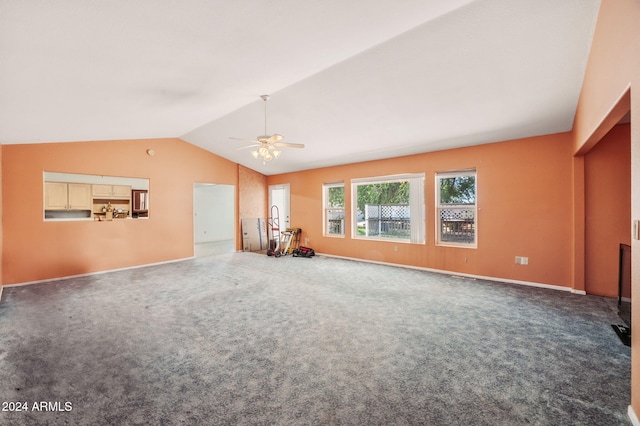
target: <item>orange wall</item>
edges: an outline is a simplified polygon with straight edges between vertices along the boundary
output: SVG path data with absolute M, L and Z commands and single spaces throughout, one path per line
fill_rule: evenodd
M 635 220 L 640 219 L 640 127 L 636 125 L 640 122 L 640 54 L 640 1 L 602 0 L 581 93 L 576 112 L 574 124 L 574 152 L 585 153 L 617 123 L 620 117 L 631 108 L 631 218 Z M 640 414 L 640 347 L 636 338 L 637 332 L 640 328 L 640 240 L 632 239 L 632 329 L 637 331 L 632 334 L 632 360 L 631 405 L 636 415 Z
M 243 166 L 239 164 L 238 168 L 240 191 L 240 201 L 239 218 L 266 218 L 267 206 L 267 192 L 266 177 L 260 173 Z
M 193 257 L 193 182 L 204 182 L 237 185 L 237 165 L 179 139 L 149 139 L 141 140 L 13 145 L 2 145 L 2 164 L 4 253 L 2 274 L 4 284 L 20 283 Z M 43 222 L 43 171 L 150 178 L 150 216 L 148 220 L 138 220 Z M 152 158 L 145 153 L 149 147 L 156 151 Z
M 586 213 L 585 238 L 585 277 L 587 293 L 617 298 L 618 292 L 619 248 L 620 243 L 631 244 L 629 228 L 631 221 L 631 200 L 630 124 L 625 124 L 614 127 L 585 157 L 585 209 Z
M 572 277 L 571 258 L 572 188 L 571 184 L 572 140 L 570 133 L 559 134 L 369 162 L 299 172 L 266 177 L 269 185 L 287 183 L 291 184 L 291 226 L 302 228 L 302 241 L 321 253 L 451 271 L 491 277 L 570 287 Z M 424 245 L 358 240 L 350 238 L 351 224 L 347 223 L 345 239 L 322 236 L 322 183 L 344 181 L 347 217 L 350 217 L 350 179 L 355 178 L 426 172 L 425 188 L 427 231 L 427 241 Z M 435 246 L 435 172 L 477 168 L 478 230 L 478 249 L 443 247 Z M 529 265 L 515 265 L 515 256 L 529 256 Z
M 620 119 L 629 109 L 630 99 L 627 93 L 633 79 L 637 79 L 640 66 L 638 59 L 638 52 L 640 48 L 640 31 L 637 26 L 640 15 L 640 3 L 636 1 L 602 0 L 592 45 L 574 122 L 574 150 L 583 154 L 596 144 Z
M 4 283 L 2 275 L 2 263 L 1 259 L 2 259 L 4 253 L 3 248 L 3 215 L 2 192 L 2 174 L 3 169 L 2 164 L 2 144 L 0 144 L 0 298 L 2 294 L 2 287 Z

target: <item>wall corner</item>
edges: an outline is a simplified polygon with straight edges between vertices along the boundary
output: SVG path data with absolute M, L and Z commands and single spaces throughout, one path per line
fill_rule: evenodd
M 574 156 L 572 166 L 572 196 L 573 194 L 572 207 L 573 237 L 572 262 L 572 281 L 571 286 L 574 292 L 585 292 L 585 187 L 585 165 L 583 156 Z

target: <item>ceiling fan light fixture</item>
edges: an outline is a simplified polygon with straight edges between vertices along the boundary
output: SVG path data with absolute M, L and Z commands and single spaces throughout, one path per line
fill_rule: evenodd
M 257 140 L 249 140 L 253 144 L 245 147 L 238 148 L 238 150 L 249 148 L 256 148 L 250 151 L 250 153 L 254 159 L 262 160 L 263 164 L 272 160 L 280 157 L 282 152 L 278 148 L 283 147 L 304 148 L 304 144 L 300 144 L 280 142 L 285 137 L 280 134 L 275 133 L 271 135 L 267 135 L 267 108 L 266 104 L 269 98 L 269 95 L 260 95 L 265 105 L 264 111 L 265 119 L 265 134 L 257 137 Z M 243 140 L 238 138 L 232 138 L 230 139 Z

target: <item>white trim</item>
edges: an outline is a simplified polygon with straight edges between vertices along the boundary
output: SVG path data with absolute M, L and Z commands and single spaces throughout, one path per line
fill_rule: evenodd
M 0 301 L 1 301 L 3 289 L 4 286 L 2 285 L 0 285 Z
M 318 255 L 355 261 L 392 266 L 437 273 L 454 276 L 493 281 L 543 288 L 569 292 L 573 294 L 582 295 L 586 295 L 586 291 L 573 289 L 569 287 L 525 281 L 469 274 L 431 268 L 385 262 L 321 253 L 315 253 Z M 0 287 L 0 298 L 1 296 L 3 287 L 12 287 L 23 286 L 47 282 L 58 281 L 74 278 L 97 275 L 113 272 L 136 269 L 151 266 L 180 262 L 195 259 L 195 255 L 190 257 L 177 259 L 166 261 L 101 271 L 89 273 L 47 279 L 20 283 L 6 284 Z M 243 251 L 235 251 L 235 253 L 239 253 Z M 640 426 L 640 421 L 637 425 Z
M 42 283 L 48 282 L 59 281 L 74 278 L 98 275 L 114 272 L 121 271 L 136 269 L 145 267 L 154 266 L 173 263 L 189 260 L 195 259 L 195 255 L 190 257 L 152 263 L 132 266 L 128 267 L 112 269 L 68 276 L 58 277 L 40 280 L 25 282 L 9 284 L 4 284 L 3 287 L 14 287 L 23 286 Z M 0 296 L 2 289 L 0 286 Z
M 502 278 L 463 273 L 424 267 L 385 262 L 342 256 L 320 253 L 315 253 L 318 255 L 355 261 L 385 265 L 437 273 L 448 275 L 454 277 L 461 277 L 499 282 L 522 285 L 568 292 L 580 295 L 586 295 L 586 292 L 582 290 L 576 290 L 566 286 L 562 286 L 540 283 Z
M 471 168 L 458 171 L 436 172 L 434 181 L 435 185 L 435 246 L 478 249 L 478 244 L 478 185 L 477 168 Z M 474 210 L 474 241 L 471 243 L 462 243 L 441 241 L 441 210 L 446 208 L 454 208 Z M 441 183 L 440 178 L 454 178 L 461 176 L 474 176 L 475 198 L 474 204 L 469 204 L 464 207 L 460 207 L 460 204 L 453 204 L 449 205 L 441 203 L 441 190 L 440 185 Z
M 426 244 L 426 218 L 425 187 L 426 173 L 413 173 L 411 174 L 403 174 L 388 176 L 379 176 L 367 178 L 355 178 L 350 180 L 351 190 L 351 211 L 350 215 L 351 225 L 351 238 L 354 240 L 369 240 L 399 242 L 404 241 L 414 244 Z M 389 238 L 379 239 L 375 237 L 362 236 L 358 235 L 358 187 L 360 186 L 390 183 L 396 182 L 409 182 L 409 209 L 414 212 L 410 214 L 410 235 L 408 239 Z
M 640 426 L 640 421 L 635 413 L 632 406 L 630 404 L 628 407 L 628 415 L 630 419 L 633 426 Z
M 379 183 L 396 182 L 400 182 L 415 178 L 426 178 L 426 173 L 422 173 L 411 173 L 390 175 L 359 178 L 352 178 L 350 183 L 358 183 L 360 184 L 365 183 L 374 184 Z
M 338 237 L 343 238 L 345 237 L 346 223 L 346 207 L 345 198 L 346 190 L 344 181 L 339 182 L 329 183 L 323 183 L 322 187 L 323 219 L 323 236 L 328 237 Z M 342 221 L 342 233 L 338 234 L 331 234 L 327 228 L 328 222 L 328 210 L 341 210 L 343 218 Z M 329 190 L 332 188 L 342 188 L 343 192 L 343 207 L 329 207 Z
M 290 183 L 281 183 L 283 184 L 268 185 L 268 214 L 271 215 L 271 210 L 274 205 L 273 198 L 273 194 L 274 190 L 283 190 L 284 192 L 283 198 L 284 205 L 278 207 L 279 221 L 278 225 L 281 230 L 291 227 L 291 196 Z

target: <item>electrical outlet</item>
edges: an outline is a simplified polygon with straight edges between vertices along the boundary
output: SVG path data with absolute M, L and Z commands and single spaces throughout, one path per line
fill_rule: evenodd
M 515 259 L 515 263 L 521 265 L 528 265 L 528 257 L 518 256 L 516 256 Z
M 398 247 L 396 244 L 394 247 L 394 252 L 398 252 Z

